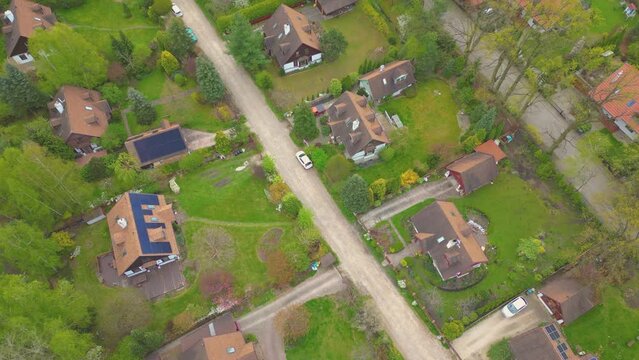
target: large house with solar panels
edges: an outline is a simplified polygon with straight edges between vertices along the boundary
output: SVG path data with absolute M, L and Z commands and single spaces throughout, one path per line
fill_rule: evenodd
M 148 267 L 157 266 L 179 260 L 179 252 L 174 231 L 172 225 L 175 219 L 171 204 L 167 204 L 163 195 L 147 194 L 126 192 L 117 202 L 107 215 L 107 219 L 112 245 L 115 267 L 119 276 L 125 275 L 129 277 L 146 272 Z
M 564 336 L 554 324 L 544 326 L 535 328 L 512 338 L 508 342 L 509 347 L 514 359 L 519 360 L 566 360 L 589 359 L 597 359 L 594 357 L 588 357 L 582 358 L 574 354 L 568 345 Z
M 611 130 L 619 129 L 632 140 L 636 140 L 639 132 L 639 70 L 631 64 L 625 63 L 590 92 L 590 96 L 595 102 L 601 106 L 601 110 L 603 114 L 609 121 L 613 123 Z
M 167 120 L 163 120 L 161 128 L 148 131 L 128 138 L 125 144 L 127 150 L 139 163 L 141 167 L 149 167 L 155 165 L 163 164 L 175 161 L 188 153 L 188 148 L 179 124 L 175 124 L 171 125 Z

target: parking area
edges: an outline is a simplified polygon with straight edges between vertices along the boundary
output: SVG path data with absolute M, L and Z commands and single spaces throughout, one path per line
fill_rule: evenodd
M 523 311 L 511 318 L 505 318 L 501 312 L 501 308 L 497 310 L 466 331 L 463 335 L 452 343 L 453 347 L 463 360 L 470 359 L 475 360 L 484 359 L 488 359 L 487 352 L 491 345 L 503 339 L 512 337 L 538 326 L 542 323 L 552 321 L 550 315 L 543 306 L 535 294 L 523 296 L 529 304 Z

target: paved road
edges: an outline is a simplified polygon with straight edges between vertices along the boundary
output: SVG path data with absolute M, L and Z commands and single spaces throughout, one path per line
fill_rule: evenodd
M 249 127 L 257 134 L 267 153 L 271 154 L 283 178 L 305 206 L 313 211 L 316 224 L 329 245 L 340 259 L 342 268 L 345 274 L 350 277 L 359 289 L 371 296 L 380 310 L 385 328 L 399 350 L 407 360 L 428 359 L 446 359 L 451 357 L 450 352 L 442 347 L 437 339 L 433 336 L 399 293 L 396 287 L 369 253 L 353 226 L 344 218 L 320 180 L 314 170 L 304 171 L 294 157 L 294 153 L 298 150 L 289 138 L 285 122 L 279 121 L 267 105 L 263 96 L 250 77 L 226 52 L 225 44 L 217 34 L 193 0 L 174 0 L 184 12 L 184 22 L 198 34 L 200 48 L 214 63 L 234 100 L 236 105 L 247 118 Z
M 557 167 L 581 193 L 586 201 L 601 220 L 612 225 L 611 216 L 612 201 L 617 193 L 622 187 L 618 180 L 612 176 L 602 164 L 582 155 L 576 147 L 580 135 L 573 131 L 568 136 L 566 140 L 555 150 L 553 159 Z M 562 118 L 556 108 L 539 95 L 534 104 L 529 107 L 522 117 L 524 123 L 535 129 L 545 147 L 549 147 L 569 125 L 568 121 Z M 450 1 L 448 9 L 442 19 L 447 30 L 457 41 L 460 48 L 464 48 L 464 37 L 459 30 L 470 27 L 461 25 L 470 21 L 467 15 L 457 5 Z M 489 79 L 497 63 L 498 53 L 487 46 L 485 39 L 483 39 L 470 56 L 471 61 L 480 61 L 480 73 Z M 565 89 L 552 97 L 553 102 L 562 108 L 564 115 L 570 118 L 571 107 L 574 102 L 574 89 Z M 520 72 L 516 67 L 512 67 L 500 90 L 504 92 L 510 87 Z M 519 94 L 526 94 L 527 81 L 522 80 L 514 93 Z
M 368 229 L 372 228 L 375 224 L 388 219 L 397 214 L 429 198 L 444 199 L 454 197 L 458 195 L 455 189 L 457 185 L 452 177 L 420 185 L 409 191 L 403 194 L 360 216 L 359 217 L 360 222 Z
M 337 270 L 335 268 L 321 273 L 297 286 L 290 292 L 280 297 L 275 301 L 255 310 L 238 320 L 238 322 L 242 331 L 255 334 L 259 341 L 265 359 L 272 360 L 285 360 L 285 356 L 284 345 L 282 340 L 274 330 L 273 321 L 274 316 L 281 310 L 290 305 L 297 304 L 302 304 L 312 299 L 336 293 L 344 289 L 346 284 Z
M 457 351 L 461 358 L 471 360 L 488 359 L 487 352 L 492 344 L 497 342 L 504 338 L 509 338 L 536 327 L 545 322 L 551 322 L 552 320 L 549 314 L 535 295 L 524 296 L 528 302 L 528 307 L 514 317 L 508 319 L 504 317 L 499 309 L 469 329 L 459 338 L 453 341 L 453 346 Z

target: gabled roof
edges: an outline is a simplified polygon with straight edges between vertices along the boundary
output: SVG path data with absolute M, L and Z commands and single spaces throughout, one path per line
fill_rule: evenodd
M 337 138 L 345 145 L 347 153 L 352 156 L 363 150 L 370 144 L 388 143 L 389 140 L 381 125 L 377 119 L 374 111 L 368 106 L 366 98 L 355 94 L 347 90 L 330 106 L 327 112 L 329 117 L 329 124 L 334 136 Z
M 497 163 L 503 159 L 507 157 L 506 155 L 497 144 L 496 140 L 489 140 L 484 143 L 475 147 L 474 151 L 477 152 L 493 156 L 495 162 Z
M 581 282 L 565 273 L 552 279 L 540 289 L 541 293 L 558 303 L 560 307 L 564 324 L 568 324 L 593 308 L 597 303 L 594 291 L 591 286 L 582 284 Z
M 493 181 L 498 176 L 498 170 L 492 155 L 488 155 L 483 153 L 475 152 L 476 153 L 469 154 L 455 161 L 447 166 L 446 169 L 459 173 L 462 179 L 464 191 L 467 194 Z
M 48 106 L 50 114 L 50 123 L 54 129 L 54 133 L 66 141 L 71 135 L 75 134 L 93 137 L 101 137 L 107 129 L 109 120 L 111 116 L 111 108 L 106 100 L 102 100 L 99 92 L 79 87 L 66 85 L 60 88 L 60 89 Z
M 11 0 L 10 8 L 13 18 L 13 22 L 5 15 L 3 20 L 5 28 L 3 31 L 6 35 L 6 41 L 5 45 L 8 56 L 13 56 L 23 51 L 14 52 L 20 37 L 29 38 L 32 36 L 36 29 L 47 29 L 53 26 L 56 22 L 56 18 L 49 7 L 33 2 L 26 0 Z
M 282 66 L 289 62 L 298 49 L 303 45 L 309 46 L 311 48 L 320 51 L 320 43 L 317 34 L 313 31 L 310 23 L 307 17 L 299 12 L 283 4 L 281 4 L 269 19 L 265 21 L 263 28 L 265 36 L 265 46 L 276 59 L 279 65 Z
M 470 272 L 475 264 L 489 262 L 474 235 L 473 231 L 453 203 L 442 201 L 436 201 L 410 218 L 416 232 L 415 237 L 422 242 L 424 248 L 430 255 L 444 280 Z
M 360 81 L 368 81 L 371 93 L 369 94 L 374 101 L 380 100 L 386 96 L 389 96 L 415 82 L 414 72 L 414 68 L 411 62 L 407 60 L 399 60 L 381 66 L 378 68 L 360 77 Z M 397 78 L 404 75 L 407 77 L 404 80 L 395 82 Z
M 330 14 L 338 10 L 351 5 L 355 4 L 357 0 L 317 0 L 324 14 Z
M 179 253 L 172 225 L 174 216 L 171 204 L 167 204 L 163 195 L 135 193 L 126 192 L 107 214 L 107 220 L 111 237 L 116 270 L 120 276 L 134 265 L 141 265 L 140 261 L 145 262 L 147 258 L 158 258 L 170 255 L 178 255 Z
M 141 166 L 145 166 L 162 160 L 185 154 L 188 150 L 185 140 L 181 132 L 180 126 L 176 124 L 171 125 L 165 120 L 161 128 L 148 131 L 134 136 L 127 139 L 125 146 L 130 154 L 140 161 Z
M 636 132 L 639 132 L 639 122 L 636 117 L 639 112 L 639 70 L 631 64 L 625 63 L 618 69 L 614 72 L 594 89 L 590 93 L 591 98 L 610 114 L 615 118 L 621 119 L 632 129 Z
M 510 349 L 514 359 L 519 360 L 575 360 L 579 358 L 572 352 L 565 339 L 555 324 L 545 326 L 533 329 L 514 337 L 508 341 Z M 565 357 L 560 354 L 565 354 Z

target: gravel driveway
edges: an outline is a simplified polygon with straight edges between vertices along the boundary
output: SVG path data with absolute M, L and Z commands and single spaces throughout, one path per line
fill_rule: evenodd
M 504 318 L 500 308 L 466 331 L 461 337 L 453 341 L 453 346 L 462 359 L 483 360 L 489 359 L 486 354 L 491 345 L 503 339 L 512 337 L 536 327 L 542 323 L 552 321 L 550 315 L 545 309 L 535 294 L 524 296 L 529 305 L 522 312 L 511 318 Z
M 379 308 L 385 328 L 399 350 L 407 360 L 428 359 L 449 359 L 451 355 L 428 330 L 401 295 L 395 285 L 386 275 L 366 248 L 353 226 L 347 222 L 325 188 L 314 170 L 304 171 L 293 155 L 298 150 L 289 137 L 285 122 L 279 121 L 267 105 L 263 95 L 246 72 L 226 52 L 225 44 L 214 30 L 194 0 L 174 0 L 183 11 L 185 23 L 194 30 L 199 39 L 199 47 L 213 61 L 236 105 L 247 118 L 249 127 L 257 134 L 267 153 L 271 154 L 281 175 L 305 206 L 313 211 L 316 223 L 322 234 L 340 260 L 343 271 L 363 292 L 371 296 Z

